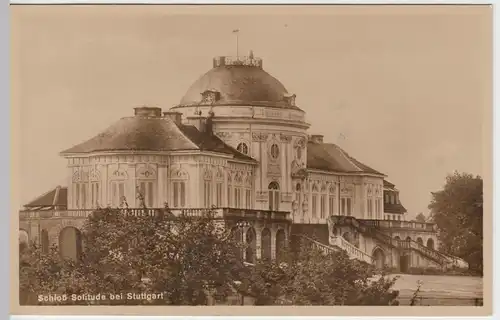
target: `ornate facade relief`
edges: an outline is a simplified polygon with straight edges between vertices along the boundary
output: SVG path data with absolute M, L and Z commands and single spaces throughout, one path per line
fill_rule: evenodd
M 184 169 L 180 168 L 172 168 L 171 171 L 170 175 L 171 179 L 182 180 L 187 180 L 189 179 L 189 175 Z
M 148 164 L 138 164 L 136 167 L 136 177 L 139 179 L 150 180 L 148 179 L 155 180 L 157 179 L 157 171 L 155 166 Z
M 264 132 L 253 132 L 252 135 L 252 141 L 257 142 L 263 142 L 267 141 L 269 134 Z
M 224 179 L 224 171 L 222 167 L 217 167 L 215 176 L 215 180 L 218 181 L 223 181 Z
M 215 133 L 220 139 L 224 140 L 231 139 L 233 137 L 233 133 L 231 132 L 217 132 Z
M 90 181 L 100 181 L 101 179 L 101 175 L 100 170 L 96 167 L 98 166 L 95 166 L 90 169 Z
M 88 182 L 89 180 L 89 175 L 88 168 L 84 167 L 75 167 L 73 170 L 73 172 L 72 181 L 76 183 L 77 182 Z
M 209 181 L 213 180 L 213 172 L 210 167 L 206 167 L 203 172 L 203 176 L 204 180 Z
M 118 165 L 114 166 L 110 166 L 109 169 L 109 180 L 126 180 L 128 179 L 128 175 L 127 168 L 129 166 L 123 165 Z

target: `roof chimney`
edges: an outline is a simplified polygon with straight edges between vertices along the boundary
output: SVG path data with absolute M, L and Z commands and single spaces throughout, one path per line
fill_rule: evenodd
M 182 113 L 174 111 L 166 111 L 168 112 L 163 112 L 164 117 L 166 118 L 170 118 L 176 125 L 180 125 L 182 121 Z
M 323 142 L 323 140 L 324 136 L 322 135 L 311 135 L 310 137 L 310 141 L 314 142 L 315 143 L 322 144 Z
M 161 108 L 157 107 L 150 107 L 144 106 L 142 107 L 138 107 L 134 108 L 134 112 L 135 116 L 148 117 L 161 117 Z

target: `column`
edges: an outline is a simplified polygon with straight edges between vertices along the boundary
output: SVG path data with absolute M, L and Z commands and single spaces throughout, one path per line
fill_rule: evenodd
M 256 224 L 255 223 L 254 228 L 256 235 L 256 240 L 255 238 L 256 244 L 256 251 L 255 253 L 256 259 L 260 259 L 262 255 L 262 227 L 260 224 Z

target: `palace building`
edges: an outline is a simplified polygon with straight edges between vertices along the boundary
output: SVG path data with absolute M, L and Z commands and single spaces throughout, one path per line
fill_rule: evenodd
M 252 54 L 247 57 L 216 57 L 210 70 L 193 83 L 176 107 L 163 111 L 157 107 L 147 106 L 134 108 L 128 116 L 119 119 L 108 128 L 91 138 L 60 153 L 67 161 L 67 185 L 57 187 L 27 204 L 20 214 L 20 240 L 40 241 L 43 249 L 56 242 L 62 255 L 73 256 L 81 249 L 79 231 L 86 217 L 97 207 L 121 207 L 125 205 L 132 209 L 146 207 L 150 210 L 159 210 L 167 205 L 173 213 L 185 211 L 195 214 L 212 207 L 225 222 L 227 228 L 239 229 L 248 245 L 245 258 L 250 262 L 262 257 L 275 258 L 286 245 L 294 245 L 296 239 L 307 241 L 325 250 L 346 250 L 350 257 L 381 266 L 386 265 L 404 272 L 410 268 L 446 268 L 467 266 L 463 260 L 438 252 L 435 225 L 406 220 L 406 210 L 399 200 L 399 192 L 384 174 L 358 160 L 337 145 L 324 140 L 322 135 L 310 134 L 305 112 L 296 103 L 296 95 L 287 91 L 282 83 L 264 70 L 263 61 Z

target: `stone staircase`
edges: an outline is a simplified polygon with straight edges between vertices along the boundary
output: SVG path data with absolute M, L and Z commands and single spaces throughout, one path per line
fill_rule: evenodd
M 395 239 L 378 229 L 374 221 L 364 221 L 362 222 L 352 217 L 338 216 L 333 216 L 332 218 L 335 224 L 347 224 L 364 234 L 368 234 L 378 240 L 386 244 L 399 250 L 413 250 L 419 253 L 423 256 L 437 263 L 444 268 L 467 268 L 468 264 L 463 259 L 445 254 L 436 250 L 427 247 L 413 240 L 401 240 Z
M 346 251 L 350 259 L 356 259 L 370 264 L 374 263 L 372 257 L 363 251 L 353 245 L 346 240 L 342 237 L 336 237 L 334 236 L 330 237 L 330 244 L 328 245 L 322 243 L 302 234 L 294 234 L 293 236 L 299 238 L 307 244 L 313 248 L 318 249 L 325 254 L 342 250 Z

